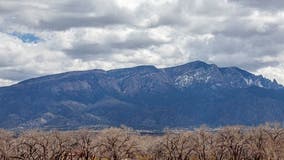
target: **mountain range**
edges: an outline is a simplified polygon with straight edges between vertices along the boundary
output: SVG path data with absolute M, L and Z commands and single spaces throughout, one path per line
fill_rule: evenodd
M 97 128 L 125 125 L 137 129 L 160 130 L 164 128 L 191 128 L 204 124 L 214 127 L 229 125 L 256 125 L 267 122 L 284 122 L 284 87 L 275 80 L 274 81 L 258 76 L 236 67 L 220 67 L 200 61 L 196 61 L 182 65 L 166 68 L 158 68 L 148 65 L 130 68 L 116 69 L 107 71 L 99 69 L 84 71 L 77 71 L 45 76 L 26 80 L 14 85 L 0 88 L 0 128 L 13 129 L 28 129 L 32 128 L 55 129 L 75 129 L 84 127 Z

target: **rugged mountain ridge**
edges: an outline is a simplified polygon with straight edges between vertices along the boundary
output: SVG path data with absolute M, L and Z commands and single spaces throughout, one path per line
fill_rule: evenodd
M 208 64 L 201 61 L 196 61 L 179 66 L 167 68 L 157 68 L 154 66 L 139 66 L 131 68 L 117 69 L 108 71 L 95 69 L 95 70 L 71 72 L 41 77 L 24 81 L 12 86 L 0 88 L 0 127 L 7 128 L 53 128 L 72 129 L 80 127 L 91 127 L 118 126 L 122 124 L 139 129 L 161 129 L 165 127 L 184 127 L 188 128 L 202 124 L 206 124 L 213 126 L 236 124 L 254 125 L 268 121 L 277 121 L 282 122 L 284 119 L 284 91 L 283 86 L 274 81 L 270 81 L 262 76 L 256 76 L 244 70 L 234 67 L 221 68 L 213 64 Z

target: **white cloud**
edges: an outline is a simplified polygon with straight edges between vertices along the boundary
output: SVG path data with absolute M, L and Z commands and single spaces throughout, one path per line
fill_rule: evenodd
M 34 76 L 45 74 L 65 71 L 68 66 L 68 58 L 63 52 L 57 51 L 52 51 L 47 49 L 44 45 L 38 44 L 34 44 L 24 43 L 19 39 L 3 33 L 0 33 L 0 41 L 2 42 L 0 45 L 0 65 L 1 63 L 0 72 L 1 78 L 15 81 L 33 77 Z
M 15 82 L 10 80 L 4 79 L 0 79 L 0 86 L 7 86 L 17 83 Z
M 283 2 L 274 0 L 275 5 L 262 1 L 258 4 L 252 0 L 250 4 L 246 1 L 224 0 L 214 0 L 210 1 L 200 0 L 112 0 L 108 1 L 102 0 L 88 0 L 84 1 L 70 0 L 54 1 L 13 0 L 9 1 L 0 1 L 0 84 L 5 85 L 36 76 L 74 70 L 83 70 L 96 68 L 109 69 L 146 64 L 150 64 L 162 67 L 177 65 L 198 59 L 224 66 L 234 65 L 248 70 L 258 74 L 263 74 L 270 78 L 275 78 L 284 84 L 283 71 L 284 67 L 279 64 L 284 63 L 283 55 L 284 51 L 283 43 L 284 29 L 284 9 L 276 5 Z M 39 37 L 43 40 L 36 44 L 24 43 L 21 40 L 7 34 L 13 32 L 30 33 Z
M 262 68 L 257 71 L 256 74 L 260 74 L 263 75 L 271 80 L 277 79 L 276 80 L 279 82 L 283 84 L 284 84 L 284 66 L 282 65 L 275 67 L 269 67 L 271 66 L 263 68 Z

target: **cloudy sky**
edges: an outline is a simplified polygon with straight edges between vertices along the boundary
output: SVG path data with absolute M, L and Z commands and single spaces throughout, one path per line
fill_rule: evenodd
M 284 84 L 284 0 L 279 0 L 0 0 L 0 86 L 8 85 L 28 78 L 67 71 L 92 69 L 96 68 L 109 69 L 148 64 L 164 67 L 177 65 L 196 60 L 201 60 L 221 66 L 237 66 L 257 74 L 262 74 L 271 79 L 276 78 L 280 83 Z

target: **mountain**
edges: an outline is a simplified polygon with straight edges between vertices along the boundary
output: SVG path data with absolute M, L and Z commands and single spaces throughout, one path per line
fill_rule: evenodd
M 165 68 L 157 68 L 154 66 L 139 66 L 131 68 L 118 69 L 106 71 L 97 69 L 93 70 L 70 72 L 30 79 L 8 87 L 4 87 L 0 88 L 0 128 L 17 129 L 42 128 L 49 129 L 53 128 L 64 129 L 74 129 L 82 127 L 91 127 L 98 128 L 108 126 L 118 126 L 122 124 L 138 129 L 162 129 L 166 127 L 174 128 L 179 127 L 188 128 L 205 124 L 213 127 L 225 125 L 241 124 L 246 125 L 255 125 L 267 122 L 284 122 L 284 87 L 275 81 L 270 81 L 262 76 L 258 76 L 236 67 L 231 67 L 221 68 L 213 64 L 209 64 L 199 61 L 189 63 L 175 67 Z

